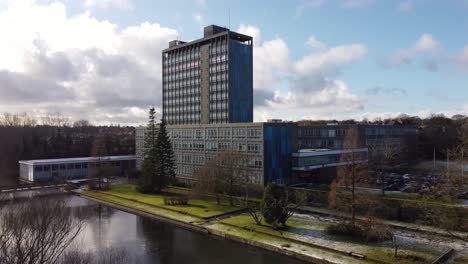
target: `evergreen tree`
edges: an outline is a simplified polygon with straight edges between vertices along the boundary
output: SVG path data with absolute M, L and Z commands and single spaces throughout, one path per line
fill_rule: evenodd
M 156 147 L 158 164 L 157 163 L 156 175 L 156 183 L 154 187 L 154 192 L 159 192 L 165 187 L 172 182 L 175 178 L 175 160 L 171 142 L 167 133 L 165 121 L 161 120 L 157 137 Z
M 286 209 L 288 202 L 287 192 L 286 187 L 272 183 L 267 185 L 264 191 L 263 198 L 260 205 L 262 214 L 264 218 L 265 222 L 269 223 L 275 228 L 280 225 L 284 226 L 288 217 L 288 213 Z
M 157 142 L 157 138 L 158 134 L 155 119 L 155 110 L 153 106 L 149 111 L 149 121 L 145 132 L 144 145 L 144 159 L 142 165 L 142 169 L 138 184 L 138 191 L 141 192 L 146 193 L 150 192 L 154 190 L 154 185 L 157 178 L 158 164 L 159 164 L 158 159 Z

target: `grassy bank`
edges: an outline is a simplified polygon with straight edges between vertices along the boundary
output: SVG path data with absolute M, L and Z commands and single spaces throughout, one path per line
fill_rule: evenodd
M 164 194 L 142 194 L 137 192 L 135 186 L 130 184 L 113 185 L 111 191 L 83 191 L 82 195 L 117 206 L 128 208 L 130 212 L 137 213 L 141 212 L 154 216 L 158 219 L 165 219 L 184 224 L 183 227 L 212 234 L 273 251 L 316 263 L 394 263 L 394 259 L 390 256 L 392 246 L 384 243 L 376 245 L 358 242 L 348 238 L 333 237 L 326 234 L 327 223 L 316 219 L 291 218 L 288 222 L 288 228 L 284 230 L 275 230 L 265 223 L 257 226 L 249 215 L 238 212 L 242 208 L 230 206 L 226 203 L 218 204 L 211 198 L 190 200 L 188 205 L 164 205 L 164 197 L 179 194 L 186 191 L 182 189 L 174 189 L 173 193 L 169 188 Z M 438 252 L 419 252 L 406 248 L 401 251 L 403 255 L 418 255 L 429 261 Z M 350 251 L 367 255 L 371 259 L 359 260 L 347 255 Z M 424 262 L 404 259 L 401 263 L 415 264 Z M 233 213 L 229 217 L 219 220 L 212 218 L 218 216 L 224 215 L 228 213 Z
M 136 191 L 136 186 L 131 184 L 120 184 L 118 185 L 113 185 L 111 191 L 99 192 L 102 194 L 111 195 L 120 198 L 126 199 L 169 210 L 201 218 L 208 218 L 236 211 L 243 208 L 230 206 L 225 204 L 217 204 L 216 201 L 209 200 L 191 199 L 188 205 L 181 205 L 173 206 L 164 204 L 164 197 L 170 196 L 172 194 L 170 190 L 166 193 L 161 195 L 151 194 L 143 194 Z

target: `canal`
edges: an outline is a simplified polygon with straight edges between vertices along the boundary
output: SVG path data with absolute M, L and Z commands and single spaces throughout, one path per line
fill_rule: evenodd
M 183 229 L 166 223 L 160 222 L 114 209 L 74 195 L 66 195 L 64 198 L 69 206 L 86 212 L 85 227 L 75 241 L 73 247 L 85 251 L 97 251 L 108 248 L 112 248 L 125 251 L 131 263 L 150 263 L 177 264 L 181 263 L 202 264 L 210 263 L 243 264 L 253 263 L 258 264 L 273 264 L 277 263 L 288 264 L 295 264 L 304 263 L 297 260 L 235 242 L 216 238 Z M 50 197 L 38 199 L 50 199 Z

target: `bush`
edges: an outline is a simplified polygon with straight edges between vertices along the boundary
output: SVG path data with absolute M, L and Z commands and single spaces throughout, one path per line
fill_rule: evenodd
M 388 228 L 383 225 L 371 224 L 367 221 L 365 222 L 353 224 L 349 222 L 331 225 L 327 227 L 326 232 L 333 235 L 338 235 L 354 237 L 358 238 L 365 241 L 384 241 L 392 239 L 392 234 Z
M 181 181 L 177 179 L 175 179 L 172 183 L 171 185 L 174 187 L 189 188 L 193 187 L 188 183 L 184 181 Z

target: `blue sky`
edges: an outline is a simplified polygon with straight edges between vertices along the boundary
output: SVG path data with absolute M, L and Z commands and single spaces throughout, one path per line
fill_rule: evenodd
M 440 112 L 450 115 L 457 113 L 468 114 L 468 14 L 468 0 L 319 0 L 225 1 L 203 0 L 118 0 L 50 1 L 18 0 L 27 4 L 19 5 L 18 1 L 0 0 L 0 28 L 11 22 L 5 16 L 25 17 L 24 25 L 34 25 L 35 30 L 10 32 L 9 39 L 18 39 L 24 50 L 16 50 L 18 45 L 0 46 L 4 54 L 23 54 L 25 58 L 15 67 L 5 63 L 0 65 L 0 81 L 16 84 L 11 89 L 21 90 L 20 95 L 3 91 L 9 104 L 5 109 L 22 111 L 32 103 L 38 116 L 48 111 L 61 111 L 73 118 L 86 118 L 98 122 L 137 123 L 145 118 L 145 109 L 151 104 L 158 108 L 160 103 L 160 58 L 156 58 L 170 38 L 189 40 L 200 38 L 204 25 L 217 24 L 254 36 L 256 41 L 254 48 L 254 88 L 256 92 L 255 121 L 271 118 L 297 119 L 387 117 L 405 113 L 425 116 Z M 21 98 L 30 93 L 28 85 L 31 80 L 40 80 L 44 91 L 51 91 L 50 102 L 30 100 L 21 103 Z M 73 97 L 68 109 L 56 103 L 66 97 Z M 63 78 L 63 65 L 69 65 L 72 78 Z M 51 17 L 50 24 L 36 25 L 41 16 Z M 66 43 L 61 38 L 78 39 L 74 42 Z M 58 75 L 52 69 L 62 69 Z M 137 52 L 131 46 L 144 50 Z M 31 12 L 39 15 L 30 17 Z M 16 53 L 7 50 L 14 48 Z

